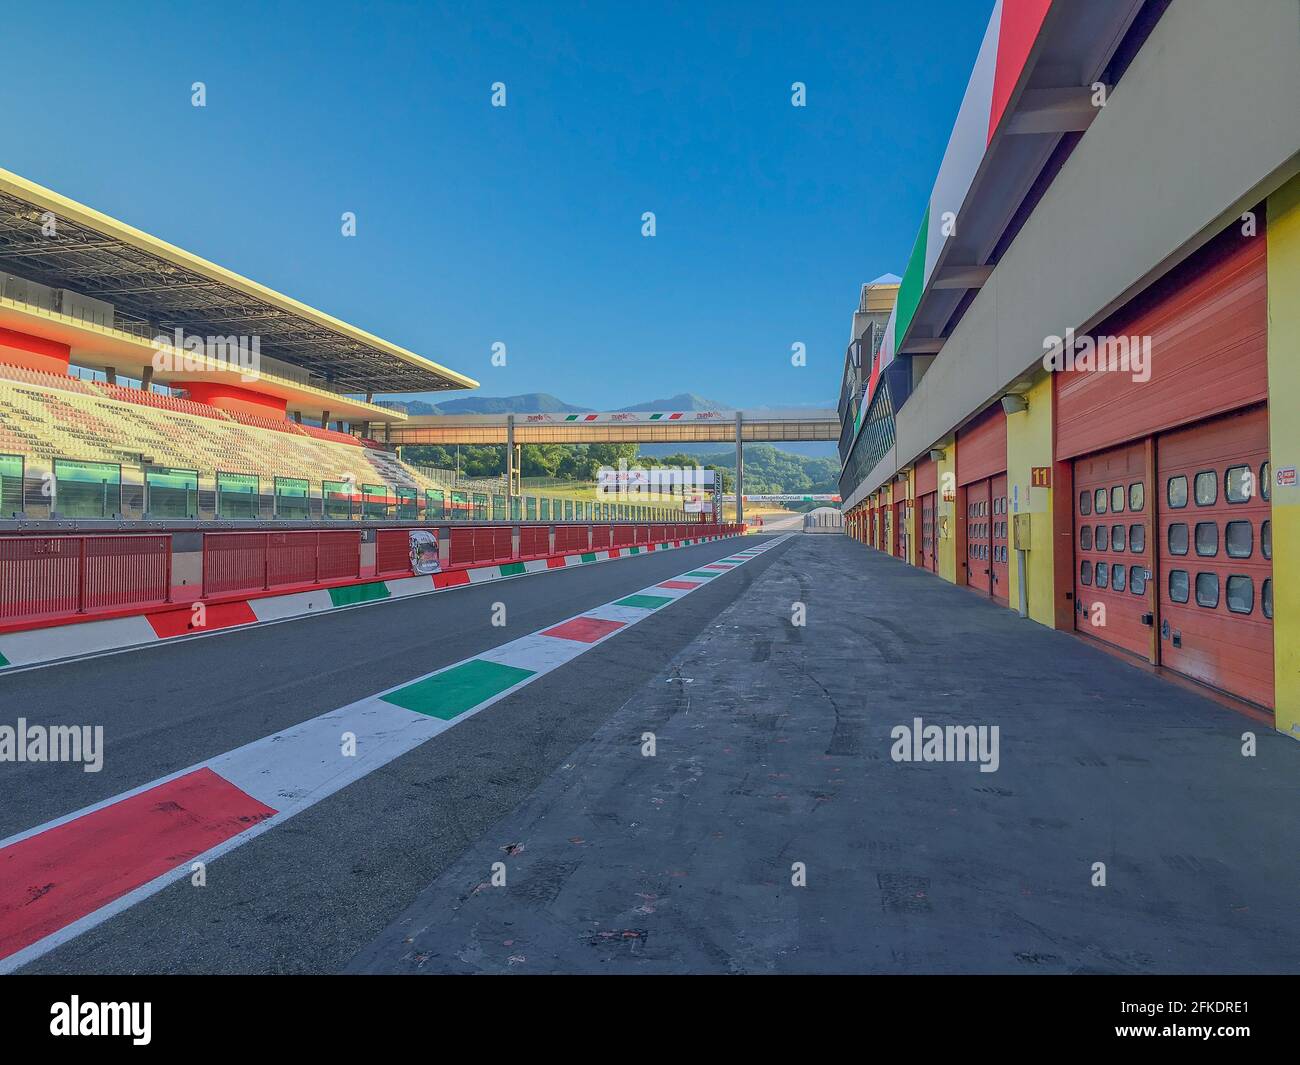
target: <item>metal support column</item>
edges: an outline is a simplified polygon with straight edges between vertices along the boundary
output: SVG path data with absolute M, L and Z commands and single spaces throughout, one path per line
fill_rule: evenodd
M 514 414 L 508 414 L 506 420 L 506 455 L 505 459 L 506 489 L 507 500 L 515 496 L 515 455 L 514 432 Z
M 737 524 L 743 523 L 744 519 L 743 502 L 744 489 L 743 468 L 742 412 L 738 410 L 735 415 L 736 455 L 736 472 L 735 483 L 736 515 L 735 519 Z M 718 514 L 718 521 L 722 518 L 722 514 Z

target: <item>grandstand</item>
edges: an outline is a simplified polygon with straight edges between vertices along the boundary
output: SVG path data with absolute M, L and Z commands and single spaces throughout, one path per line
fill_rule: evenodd
M 23 527 L 49 521 L 358 520 L 601 520 L 669 518 L 667 508 L 627 507 L 509 495 L 504 481 L 467 481 L 404 464 L 392 448 L 373 439 L 406 414 L 374 402 L 376 394 L 476 388 L 474 380 L 5 171 L 0 170 L 0 520 Z

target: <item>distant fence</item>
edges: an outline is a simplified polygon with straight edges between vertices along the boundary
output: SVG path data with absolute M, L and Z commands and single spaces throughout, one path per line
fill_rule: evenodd
M 0 538 L 0 620 L 35 619 L 100 610 L 150 605 L 170 601 L 172 547 L 170 535 L 30 536 Z

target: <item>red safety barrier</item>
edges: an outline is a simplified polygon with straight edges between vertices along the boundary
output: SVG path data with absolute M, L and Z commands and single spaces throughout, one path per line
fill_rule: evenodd
M 376 566 L 376 576 L 402 572 L 411 572 L 410 557 L 410 541 L 408 528 L 394 530 L 377 530 L 376 535 L 375 562 Z
M 203 537 L 203 597 L 245 591 L 268 590 L 275 587 L 361 577 L 361 531 L 320 531 L 205 533 Z
M 557 526 L 555 532 L 555 554 L 583 552 L 590 550 L 590 527 L 584 526 L 570 525 L 572 526 Z
M 0 538 L 0 619 L 35 618 L 170 602 L 171 575 L 171 537 L 167 535 L 118 536 L 44 536 Z
M 524 526 L 520 528 L 519 558 L 531 558 L 542 557 L 550 554 L 550 530 L 548 526 Z
M 600 550 L 606 550 L 611 546 L 612 532 L 612 527 L 608 525 L 598 525 L 591 528 L 591 548 L 593 551 Z
M 485 527 L 452 528 L 449 566 L 466 566 L 510 560 L 513 556 L 511 528 L 503 526 Z
M 634 527 L 625 525 L 617 525 L 613 527 L 613 546 L 617 548 L 629 545 L 634 542 Z

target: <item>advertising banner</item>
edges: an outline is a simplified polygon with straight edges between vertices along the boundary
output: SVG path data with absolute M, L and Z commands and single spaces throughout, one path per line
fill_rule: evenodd
M 427 530 L 410 530 L 409 535 L 409 546 L 412 571 L 417 574 L 434 574 L 440 572 L 439 542 L 435 534 Z

